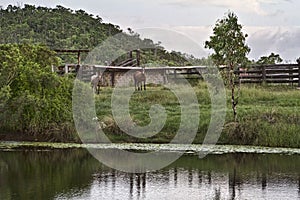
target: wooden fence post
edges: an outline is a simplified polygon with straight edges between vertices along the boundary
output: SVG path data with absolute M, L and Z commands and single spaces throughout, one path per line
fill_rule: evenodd
M 113 88 L 115 85 L 115 71 L 114 68 L 111 72 L 111 84 Z
M 289 85 L 293 86 L 293 71 L 292 73 L 293 68 L 294 67 L 290 66 L 287 68 L 290 70 L 289 75 L 289 81 L 290 81 Z
M 266 83 L 266 66 L 263 65 L 262 68 L 262 82 L 265 83 Z
M 132 59 L 133 57 L 133 52 L 131 50 L 129 53 L 129 58 Z
M 166 69 L 163 69 L 163 83 L 164 85 L 167 84 L 167 76 Z
M 77 64 L 80 65 L 80 50 L 78 50 L 77 59 Z
M 140 51 L 139 49 L 136 51 L 137 63 L 138 68 L 140 65 Z
M 300 57 L 298 60 L 297 58 L 298 66 L 298 87 L 300 87 Z
M 69 72 L 69 66 L 67 65 L 65 65 L 65 74 L 68 74 Z

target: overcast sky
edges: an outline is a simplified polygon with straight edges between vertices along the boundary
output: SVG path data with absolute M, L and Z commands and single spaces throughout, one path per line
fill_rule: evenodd
M 91 14 L 98 15 L 103 18 L 105 22 L 109 22 L 118 25 L 124 30 L 129 27 L 138 32 L 138 28 L 157 27 L 177 31 L 186 35 L 198 44 L 199 50 L 195 53 L 192 46 L 189 53 L 194 53 L 197 57 L 207 56 L 209 51 L 203 48 L 205 40 L 208 40 L 216 20 L 222 18 L 227 11 L 233 11 L 239 17 L 239 21 L 243 26 L 243 32 L 249 35 L 247 42 L 251 49 L 249 57 L 253 59 L 257 59 L 262 56 L 268 55 L 272 52 L 279 53 L 285 62 L 295 62 L 296 58 L 300 57 L 300 0 L 143 0 L 79 0 L 49 0 L 45 1 L 37 0 L 30 0 L 26 1 L 16 0 L 1 0 L 0 4 L 5 8 L 8 4 L 17 5 L 32 4 L 41 6 L 54 7 L 58 4 L 75 10 L 82 9 Z M 169 49 L 176 47 L 166 41 L 161 44 Z

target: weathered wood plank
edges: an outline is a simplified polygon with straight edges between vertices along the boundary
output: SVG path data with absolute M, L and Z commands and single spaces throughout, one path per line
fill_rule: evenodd
M 272 64 L 270 65 L 252 65 L 251 68 L 262 68 L 264 66 L 267 68 L 271 69 L 272 68 L 279 68 L 292 67 L 296 67 L 299 65 L 297 64 Z
M 241 79 L 241 81 L 240 79 L 241 83 L 262 83 L 262 79 L 255 79 L 257 80 L 253 79 Z
M 267 69 L 266 72 L 267 74 L 271 74 L 286 73 L 298 73 L 298 69 L 274 69 L 270 70 L 272 69 Z
M 296 83 L 299 81 L 297 80 L 283 79 L 276 79 L 278 80 L 274 79 L 267 79 L 266 82 L 269 83 Z
M 293 79 L 298 78 L 298 74 L 274 74 L 270 75 L 267 75 L 266 78 L 271 79 L 284 79 L 282 78 L 289 79 Z
M 242 73 L 247 74 L 252 74 L 257 73 L 261 74 L 262 72 L 262 70 L 255 70 L 249 69 L 251 70 L 242 70 L 238 71 L 238 70 L 234 72 L 237 74 L 244 74 Z
M 242 79 L 263 79 L 262 75 L 260 74 L 258 75 L 243 75 L 241 76 L 240 74 L 239 78 Z

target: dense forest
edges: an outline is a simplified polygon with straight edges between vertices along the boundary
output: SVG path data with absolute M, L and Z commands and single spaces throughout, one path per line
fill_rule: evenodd
M 59 6 L 55 8 L 37 7 L 30 5 L 25 5 L 23 8 L 9 5 L 6 9 L 1 9 L 1 16 L 0 20 L 1 26 L 1 36 L 0 43 L 43 43 L 53 49 L 61 48 L 88 49 L 94 47 L 109 36 L 122 32 L 118 26 L 111 24 L 103 23 L 101 18 L 98 16 L 94 17 L 88 14 L 83 10 L 73 11 L 70 9 Z
M 0 29 L 0 44 L 15 43 L 22 44 L 26 43 L 35 44 L 39 43 L 44 44 L 53 50 L 56 49 L 93 49 L 109 37 L 118 34 L 123 34 L 131 42 L 143 46 L 151 47 L 146 50 L 144 50 L 141 58 L 142 64 L 149 63 L 160 65 L 175 66 L 190 65 L 190 61 L 195 60 L 193 56 L 174 51 L 170 52 L 164 49 L 159 42 L 155 43 L 150 39 L 141 39 L 139 34 L 128 28 L 128 33 L 120 29 L 119 26 L 109 23 L 104 23 L 101 17 L 89 14 L 82 10 L 72 10 L 59 5 L 54 8 L 40 7 L 25 4 L 24 7 L 21 7 L 9 5 L 6 9 L 1 8 L 0 13 L 1 16 L 0 21 L 1 26 Z M 75 62 L 75 58 L 70 56 L 58 55 L 62 58 L 62 62 Z M 127 52 L 123 49 L 124 54 Z

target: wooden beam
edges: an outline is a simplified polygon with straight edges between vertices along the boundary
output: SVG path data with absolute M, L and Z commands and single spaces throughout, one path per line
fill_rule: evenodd
M 75 53 L 82 52 L 86 52 L 86 53 L 90 51 L 91 50 L 85 49 L 54 49 L 53 51 L 60 53 Z
M 266 81 L 266 68 L 264 65 L 262 68 L 262 75 L 263 83 L 267 82 Z

